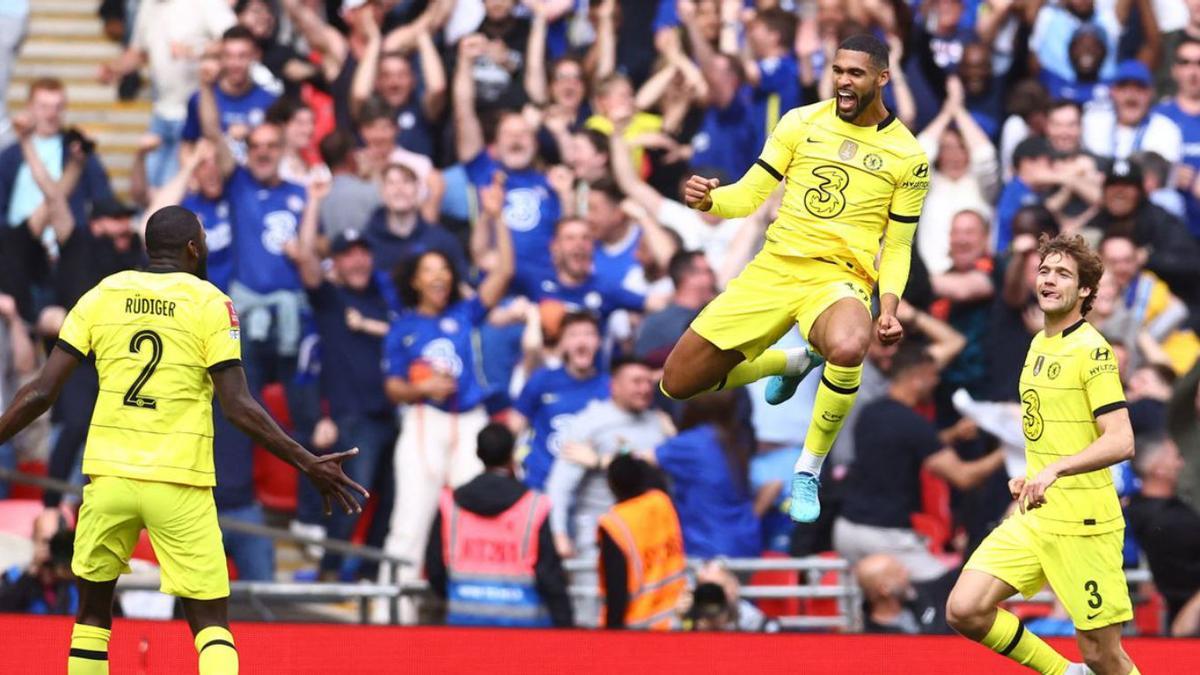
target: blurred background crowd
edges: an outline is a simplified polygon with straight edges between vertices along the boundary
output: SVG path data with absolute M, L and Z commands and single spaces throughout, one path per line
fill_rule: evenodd
M 208 279 L 231 296 L 239 316 L 249 382 L 300 441 L 318 453 L 360 448 L 345 469 L 374 495 L 363 517 L 325 516 L 309 487 L 215 415 L 216 501 L 223 517 L 288 525 L 298 533 L 364 542 L 426 565 L 433 585 L 441 561 L 440 490 L 454 486 L 459 507 L 485 516 L 501 513 L 533 488 L 549 499 L 542 551 L 549 586 L 565 585 L 560 559 L 604 557 L 601 519 L 615 504 L 605 470 L 614 457 L 638 457 L 675 505 L 687 557 L 706 559 L 835 553 L 854 563 L 872 629 L 902 632 L 945 630 L 922 606 L 938 607 L 961 561 L 1006 512 L 1008 475 L 1023 473 L 1017 377 L 1041 316 L 1032 292 L 1040 233 L 1079 232 L 1099 248 L 1107 269 L 1090 319 L 1114 345 L 1139 442 L 1137 459 L 1118 473 L 1128 510 L 1127 564 L 1149 566 L 1177 634 L 1195 634 L 1200 623 L 1200 365 L 1200 0 L 104 0 L 99 17 L 123 51 L 89 75 L 127 100 L 152 100 L 127 185 L 115 192 L 95 133 L 73 121 L 70 83 L 48 76 L 9 86 L 36 1 L 7 0 L 0 10 L 0 187 L 0 405 L 37 369 L 72 303 L 104 276 L 145 262 L 139 233 L 149 212 L 178 203 L 198 213 L 208 234 Z M 787 110 L 832 96 L 829 62 L 840 39 L 864 31 L 885 39 L 892 53 L 885 103 L 915 133 L 930 158 L 931 176 L 901 318 L 908 336 L 900 347 L 872 347 L 856 405 L 827 464 L 822 521 L 797 529 L 786 516 L 789 477 L 810 417 L 815 375 L 783 406 L 766 406 L 760 386 L 676 403 L 658 395 L 657 372 L 686 326 L 757 251 L 778 201 L 743 219 L 725 220 L 685 208 L 680 184 L 693 173 L 733 182 L 752 164 L 772 126 Z M 50 419 L 0 449 L 0 463 L 75 481 L 97 382 L 86 367 L 72 377 Z M 33 562 L 3 576 L 0 607 L 50 611 L 70 605 L 61 535 L 70 517 L 38 517 Z M 375 566 L 309 547 L 310 562 L 279 564 L 271 541 L 227 532 L 225 544 L 239 579 L 375 579 Z M 700 625 L 739 625 L 736 583 L 716 568 L 685 599 Z M 594 610 L 575 607 L 575 623 L 595 623 Z M 556 624 L 571 623 L 571 610 L 551 607 Z M 60 495 L 45 492 L 44 506 L 60 508 Z

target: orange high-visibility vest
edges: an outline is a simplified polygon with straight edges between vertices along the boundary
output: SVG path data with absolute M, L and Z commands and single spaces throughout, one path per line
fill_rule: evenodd
M 675 625 L 677 603 L 687 587 L 685 558 L 682 533 L 677 514 L 668 496 L 660 490 L 650 490 L 638 497 L 619 503 L 599 519 L 600 530 L 608 534 L 626 557 L 629 600 L 625 620 L 626 627 L 634 629 L 669 630 Z M 602 596 L 606 594 L 604 569 L 601 560 L 600 589 Z M 605 624 L 605 609 L 601 608 L 601 625 Z

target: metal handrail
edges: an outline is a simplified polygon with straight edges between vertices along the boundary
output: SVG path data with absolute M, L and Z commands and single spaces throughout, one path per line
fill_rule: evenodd
M 329 539 L 294 533 L 288 530 L 261 525 L 219 516 L 218 521 L 223 530 L 305 545 L 315 545 L 348 556 L 352 556 L 397 566 L 413 566 L 412 562 L 402 558 L 392 556 L 380 549 L 335 539 Z M 60 493 L 81 496 L 83 491 L 79 486 L 48 477 L 33 475 L 0 467 L 0 480 L 29 484 Z
M 388 567 L 390 583 L 306 583 L 234 581 L 230 583 L 231 597 L 247 599 L 269 619 L 272 612 L 259 601 L 266 599 L 300 602 L 311 602 L 356 600 L 359 604 L 360 620 L 368 623 L 370 601 L 387 600 L 391 624 L 399 621 L 399 602 L 402 597 L 429 593 L 430 587 L 424 580 L 400 581 L 397 574 L 400 567 L 414 565 L 411 561 L 389 555 L 380 549 L 335 539 L 327 539 L 294 533 L 288 530 L 219 517 L 219 524 L 224 530 L 304 545 L 314 545 L 346 555 L 377 561 Z M 748 573 L 762 571 L 790 571 L 810 573 L 808 581 L 794 586 L 764 585 L 743 586 L 739 594 L 747 599 L 838 599 L 837 616 L 818 617 L 812 616 L 779 617 L 780 626 L 791 628 L 837 628 L 853 630 L 861 626 L 860 590 L 850 577 L 850 567 L 845 559 L 810 556 L 802 558 L 738 558 L 720 559 L 725 568 L 734 573 Z M 0 480 L 29 484 L 57 492 L 79 496 L 83 493 L 81 487 L 56 479 L 0 468 Z M 597 560 L 569 559 L 564 561 L 564 568 L 570 573 L 593 572 L 598 568 Z M 118 584 L 118 589 L 157 591 L 158 582 L 124 577 Z M 595 598 L 600 594 L 597 587 L 575 585 L 568 589 L 573 598 Z M 840 577 L 836 585 L 818 585 L 819 574 L 833 571 Z M 688 560 L 689 567 L 694 571 L 707 561 L 694 558 Z

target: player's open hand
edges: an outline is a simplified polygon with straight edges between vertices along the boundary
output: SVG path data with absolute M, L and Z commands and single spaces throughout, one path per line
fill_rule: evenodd
M 876 322 L 877 337 L 882 345 L 887 346 L 897 343 L 902 339 L 904 334 L 903 327 L 899 319 L 895 315 L 888 313 L 880 315 Z
M 702 211 L 709 211 L 712 207 L 711 191 L 720 185 L 720 181 L 715 178 L 709 178 L 693 175 L 688 180 L 685 186 L 685 200 L 688 207 Z
M 369 492 L 347 476 L 342 469 L 342 462 L 358 453 L 358 447 L 346 451 L 314 457 L 308 465 L 301 468 L 322 496 L 325 514 L 330 516 L 335 499 L 348 514 L 361 513 L 362 507 L 353 493 L 357 493 L 365 499 L 369 498 Z
M 1031 480 L 1025 480 L 1017 497 L 1018 507 L 1022 513 L 1032 509 L 1039 508 L 1046 503 L 1045 491 L 1054 483 L 1058 476 L 1051 468 L 1045 468 Z

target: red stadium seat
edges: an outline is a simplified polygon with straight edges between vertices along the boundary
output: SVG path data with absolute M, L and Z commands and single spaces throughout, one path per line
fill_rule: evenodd
M 260 447 L 254 446 L 254 482 L 258 499 L 266 508 L 286 512 L 295 512 L 297 504 L 297 470 Z M 292 426 L 282 385 L 272 384 L 263 389 L 263 405 L 285 430 L 291 430 Z
M 44 508 L 40 500 L 21 499 L 0 500 L 0 532 L 13 535 L 27 539 L 32 539 L 33 523 L 37 516 Z
M 938 554 L 943 553 L 952 534 L 953 520 L 950 507 L 950 489 L 947 483 L 930 472 L 923 469 L 920 473 L 922 500 L 922 512 L 911 514 L 913 529 L 928 539 L 928 546 L 931 553 Z
M 801 585 L 800 572 L 789 570 L 764 570 L 756 572 L 751 576 L 747 586 L 796 586 Z M 801 599 L 797 598 L 786 598 L 784 599 L 761 599 L 756 601 L 757 607 L 768 616 L 773 618 L 783 616 L 794 616 L 802 613 Z M 761 556 L 765 558 L 787 558 L 786 554 L 775 551 L 765 551 Z
M 14 499 L 20 499 L 41 500 L 42 496 L 42 488 L 29 484 L 10 482 L 9 498 Z M 47 467 L 44 461 L 28 461 L 17 464 L 16 470 L 23 473 L 39 476 L 47 476 Z
M 1162 596 L 1150 582 L 1140 585 L 1139 594 L 1145 598 L 1144 602 L 1136 603 L 1134 607 L 1134 622 L 1138 635 L 1144 635 L 1153 636 L 1166 634 L 1168 627 L 1163 624 L 1166 614 L 1165 603 Z
M 840 614 L 838 603 L 838 599 L 834 598 L 806 599 L 804 614 L 812 616 L 836 616 Z M 838 573 L 834 571 L 827 571 L 822 574 L 819 582 L 819 586 L 838 586 Z M 827 559 L 836 559 L 840 557 L 835 551 L 819 553 L 819 557 Z

